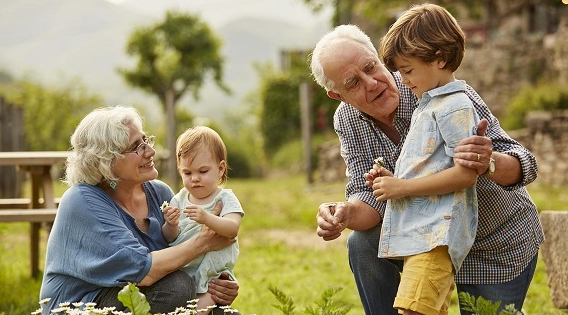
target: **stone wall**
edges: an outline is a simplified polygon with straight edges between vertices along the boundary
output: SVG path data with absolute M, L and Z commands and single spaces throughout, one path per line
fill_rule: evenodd
M 555 185 L 568 185 L 568 110 L 550 112 L 532 112 L 527 115 L 526 122 L 527 128 L 508 132 L 510 136 L 518 141 L 532 152 L 536 157 L 539 169 L 538 181 L 544 182 Z M 346 181 L 345 170 L 345 164 L 340 155 L 340 151 L 339 140 L 332 141 L 320 146 L 318 153 L 318 176 L 317 180 L 325 182 L 340 181 Z
M 568 110 L 561 110 L 550 112 L 532 112 L 527 115 L 526 120 L 526 124 L 527 128 L 510 132 L 509 135 L 520 142 L 532 152 L 536 157 L 539 168 L 538 180 L 555 185 L 568 185 Z

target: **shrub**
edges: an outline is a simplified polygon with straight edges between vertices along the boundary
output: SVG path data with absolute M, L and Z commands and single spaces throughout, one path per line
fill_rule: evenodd
M 565 85 L 544 84 L 536 87 L 524 89 L 511 101 L 507 107 L 504 118 L 502 121 L 503 129 L 512 130 L 523 128 L 525 127 L 525 117 L 530 111 L 541 110 L 550 111 L 560 109 L 568 109 L 568 87 Z

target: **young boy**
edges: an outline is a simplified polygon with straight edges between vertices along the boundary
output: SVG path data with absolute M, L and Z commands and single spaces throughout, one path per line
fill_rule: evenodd
M 461 140 L 474 134 L 479 120 L 471 102 L 464 92 L 466 88 L 465 82 L 455 80 L 454 71 L 459 67 L 465 52 L 465 36 L 456 21 L 446 9 L 433 4 L 422 4 L 410 8 L 393 24 L 380 43 L 380 58 L 390 71 L 399 71 L 402 77 L 402 83 L 408 86 L 419 99 L 419 104 L 412 117 L 411 126 L 396 163 L 394 177 L 385 169 L 381 169 L 381 175 L 391 175 L 378 177 L 373 182 L 373 193 L 379 201 L 388 200 L 382 227 L 378 253 L 379 257 L 397 258 L 404 259 L 404 269 L 394 305 L 399 313 L 408 315 L 421 314 L 430 315 L 447 314 L 451 295 L 454 287 L 454 275 L 459 269 L 474 241 L 477 225 L 476 171 L 453 163 L 454 149 Z
M 236 239 L 244 212 L 238 199 L 232 190 L 221 187 L 226 183 L 228 168 L 226 147 L 219 134 L 209 127 L 197 126 L 187 130 L 177 138 L 176 153 L 178 167 L 184 186 L 172 199 L 169 205 L 163 205 L 163 211 L 166 222 L 162 228 L 163 237 L 173 246 L 197 235 L 204 224 L 218 234 Z M 239 252 L 238 242 L 234 244 L 221 250 L 206 253 L 189 263 L 182 269 L 195 278 L 197 285 L 197 306 L 198 314 L 208 314 L 215 304 L 207 290 L 209 281 L 213 278 L 219 278 L 223 272 L 228 274 L 230 279 L 236 280 L 233 271 Z M 219 216 L 210 213 L 220 200 L 224 204 Z M 185 214 L 180 217 L 180 210 Z

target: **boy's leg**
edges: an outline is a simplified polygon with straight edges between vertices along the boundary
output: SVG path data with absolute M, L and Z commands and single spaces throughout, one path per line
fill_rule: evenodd
M 449 255 L 447 246 L 439 246 L 428 252 L 405 257 L 404 262 L 404 270 L 394 304 L 394 307 L 399 310 L 404 310 L 404 314 L 447 315 L 452 292 L 454 288 L 454 269 Z
M 377 257 L 378 253 L 378 244 L 381 227 L 379 224 L 377 227 L 364 231 L 352 231 L 348 238 L 348 249 L 349 263 L 355 279 L 361 301 L 366 315 L 398 315 L 397 311 L 393 307 L 394 300 L 400 280 L 400 274 L 403 262 L 402 260 L 390 260 Z
M 537 254 L 519 276 L 510 281 L 497 284 L 457 284 L 458 294 L 465 291 L 476 298 L 481 296 L 486 300 L 494 302 L 501 301 L 498 313 L 508 305 L 513 304 L 518 311 L 521 311 L 525 298 L 534 274 L 536 267 L 538 256 Z M 470 315 L 472 313 L 462 310 L 460 304 L 460 311 L 461 315 Z

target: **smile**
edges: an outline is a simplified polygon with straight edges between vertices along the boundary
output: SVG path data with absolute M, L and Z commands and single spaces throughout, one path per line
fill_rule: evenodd
M 154 165 L 153 161 L 150 161 L 150 162 L 142 166 L 140 167 L 142 168 L 151 167 L 155 166 Z

